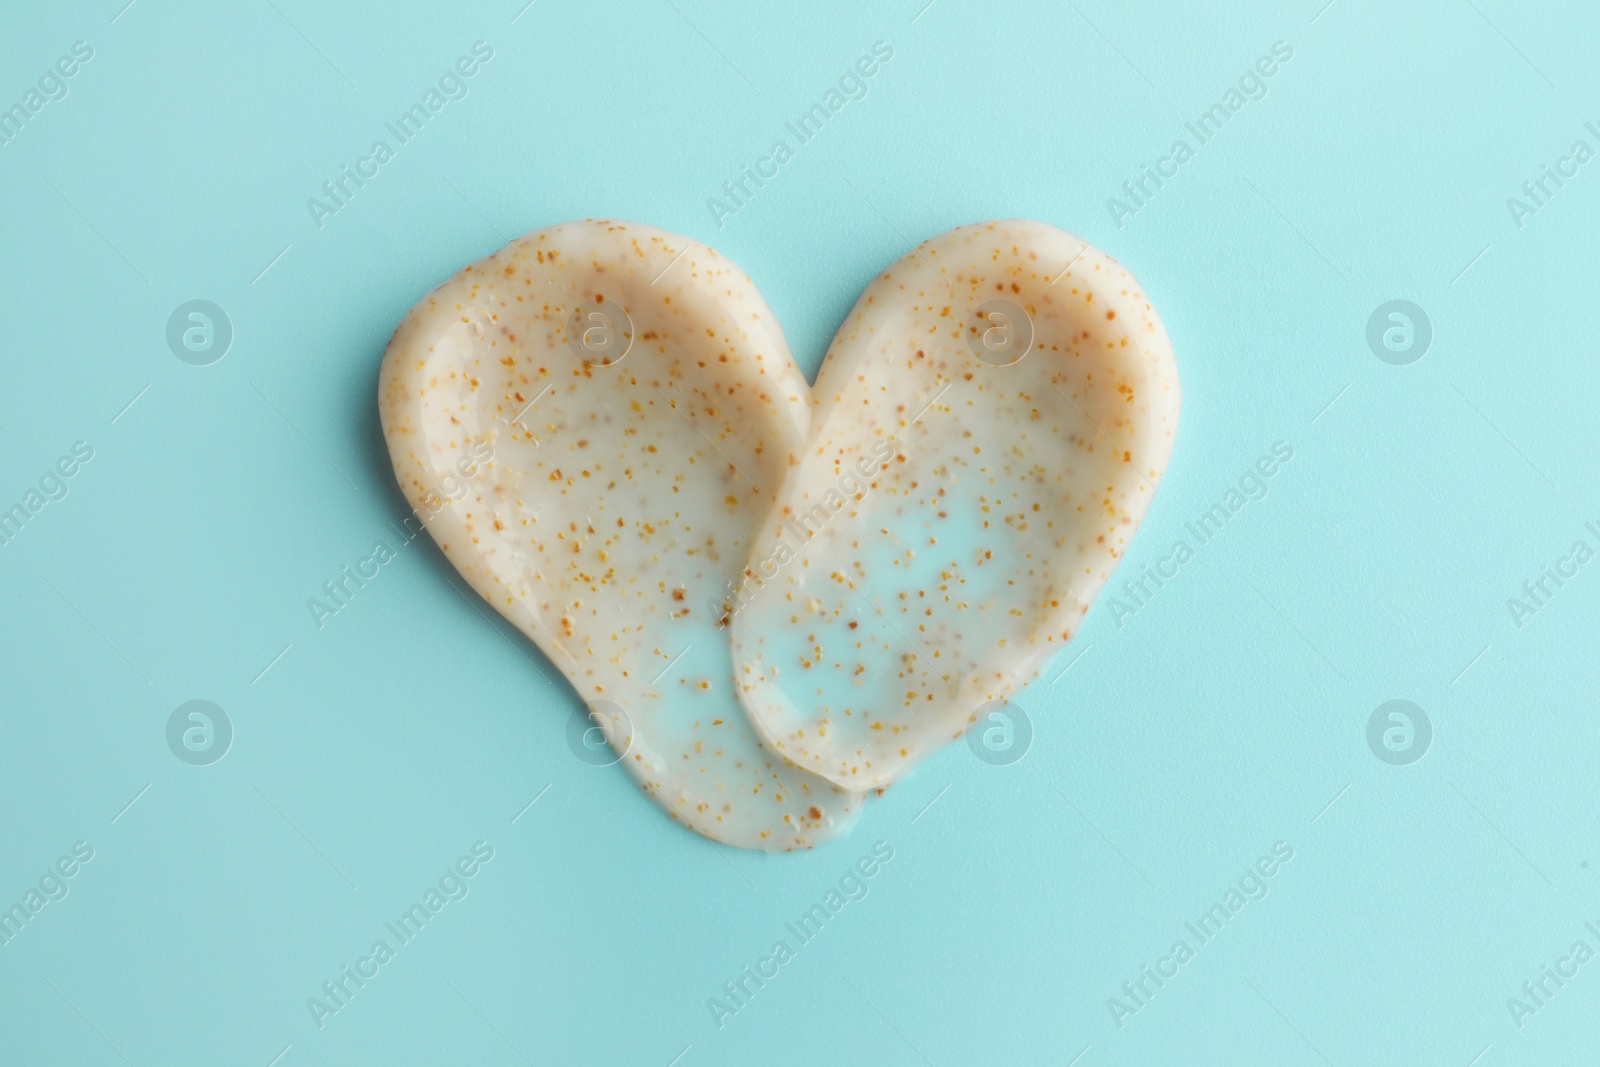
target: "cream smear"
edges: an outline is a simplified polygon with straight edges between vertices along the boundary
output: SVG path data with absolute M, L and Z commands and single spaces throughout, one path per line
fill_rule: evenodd
M 809 847 L 845 830 L 860 812 L 863 796 L 789 764 L 764 745 L 738 702 L 724 620 L 705 605 L 741 572 L 756 526 L 763 520 L 808 429 L 809 390 L 768 307 L 744 271 L 711 249 L 670 233 L 631 223 L 583 220 L 536 231 L 458 272 L 409 311 L 389 344 L 380 375 L 380 416 L 399 484 L 414 507 L 440 503 L 435 487 L 455 475 L 460 456 L 488 456 L 460 500 L 448 500 L 426 523 L 433 538 L 471 587 L 538 645 L 589 705 L 630 774 L 670 816 L 721 842 L 768 851 Z
M 772 850 L 811 847 L 849 828 L 864 801 L 1021 689 L 1072 636 L 1128 545 L 1166 468 L 1179 416 L 1179 384 L 1168 337 L 1139 285 L 1124 268 L 1080 239 L 1041 223 L 1009 220 L 963 227 L 927 241 L 874 279 L 834 339 L 814 389 L 808 389 L 764 300 L 739 268 L 704 245 L 638 224 L 587 220 L 539 230 L 461 271 L 411 310 L 392 339 L 382 367 L 379 409 L 398 480 L 442 550 L 474 589 L 538 645 L 574 686 L 643 790 L 674 818 L 723 843 Z M 445 499 L 437 485 L 466 487 Z
M 1118 263 L 1073 235 L 1034 221 L 1008 220 L 961 227 L 923 243 L 871 282 L 834 338 L 816 383 L 809 442 L 758 534 L 745 577 L 729 597 L 735 665 L 746 707 L 763 738 L 793 762 L 846 788 L 884 787 L 1025 685 L 1072 636 L 1128 545 L 1166 468 L 1179 417 L 1179 384 L 1168 336 L 1137 281 Z

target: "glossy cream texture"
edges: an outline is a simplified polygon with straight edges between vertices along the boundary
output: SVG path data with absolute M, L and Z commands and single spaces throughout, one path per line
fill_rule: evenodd
M 1138 283 L 1121 265 L 1080 239 L 1040 223 L 1012 220 L 963 227 L 929 240 L 876 277 L 833 340 L 815 387 L 810 439 L 755 540 L 743 579 L 727 595 L 735 669 L 746 709 L 762 736 L 795 764 L 848 788 L 884 787 L 1030 681 L 1073 634 L 1127 547 L 1166 468 L 1179 418 L 1180 385 L 1167 335 Z M 975 314 L 992 300 L 1011 304 L 998 318 Z M 1011 360 L 1031 321 L 1032 344 L 1018 361 Z
M 783 761 L 760 741 L 735 692 L 725 617 L 713 606 L 739 574 L 790 465 L 806 445 L 810 395 L 767 305 L 742 270 L 710 249 L 657 229 L 622 222 L 584 221 L 534 232 L 456 274 L 411 310 L 389 344 L 379 380 L 382 423 L 400 486 L 454 566 L 479 594 L 539 645 L 591 707 L 630 774 L 668 814 L 709 837 L 738 846 L 775 850 L 810 847 L 848 828 L 860 811 L 863 796 Z M 574 311 L 583 303 L 613 313 L 594 328 L 603 356 L 581 358 L 568 343 Z M 614 361 L 619 331 L 627 354 Z

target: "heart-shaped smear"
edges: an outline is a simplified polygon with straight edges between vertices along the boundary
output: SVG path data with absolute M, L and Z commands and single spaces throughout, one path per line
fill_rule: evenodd
M 1025 685 L 1072 636 L 1133 537 L 1166 467 L 1178 422 L 1181 392 L 1168 337 L 1137 281 L 1111 258 L 1072 235 L 1039 223 L 1011 220 L 963 227 L 930 239 L 870 283 L 833 341 L 815 387 L 810 440 L 755 541 L 743 578 L 727 592 L 735 666 L 745 707 L 768 743 L 799 766 L 851 789 L 883 787 Z
M 863 797 L 785 762 L 763 745 L 738 702 L 721 604 L 726 586 L 737 578 L 808 428 L 809 391 L 765 302 L 742 270 L 710 249 L 652 227 L 588 220 L 537 231 L 462 270 L 411 310 L 389 344 L 380 378 L 380 415 L 399 484 L 452 564 L 478 593 L 539 646 L 587 702 L 630 773 L 664 810 L 706 836 L 734 845 L 772 850 L 808 847 L 844 831 L 859 813 Z

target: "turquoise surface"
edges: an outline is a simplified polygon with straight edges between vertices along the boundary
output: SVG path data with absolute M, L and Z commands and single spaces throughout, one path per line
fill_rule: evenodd
M 1006 4 L 970 0 L 762 5 L 679 0 L 335 6 L 296 1 L 9 4 L 0 52 L 0 229 L 0 512 L 1 906 L 0 1063 L 25 1065 L 597 1064 L 1542 1064 L 1594 1062 L 1600 989 L 1600 811 L 1595 638 L 1600 609 L 1600 483 L 1595 470 L 1600 206 L 1600 10 L 1491 0 Z M 576 698 L 547 662 L 463 588 L 431 542 L 405 543 L 373 400 L 379 356 L 402 313 L 441 278 L 525 231 L 579 216 L 643 220 L 715 245 L 755 277 L 809 375 L 862 285 L 916 242 L 966 221 L 1022 215 L 1079 232 L 1135 271 L 1168 325 L 1185 384 L 1184 420 L 1166 482 L 1120 573 L 1079 636 L 980 747 L 953 745 L 875 802 L 850 837 L 803 856 L 734 853 L 673 827 L 614 767 L 592 767 L 567 744 Z M 331 616 L 307 607 L 382 542 L 394 552 Z M 805 142 L 786 127 L 833 90 L 836 107 Z M 770 176 L 731 199 L 746 166 Z M 790 928 L 820 902 L 821 932 Z M 876 46 L 893 57 L 846 79 Z

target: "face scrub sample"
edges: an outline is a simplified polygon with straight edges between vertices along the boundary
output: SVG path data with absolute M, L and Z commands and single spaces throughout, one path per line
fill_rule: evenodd
M 579 692 L 631 774 L 668 815 L 721 842 L 771 851 L 811 847 L 849 829 L 870 790 L 883 788 L 1029 682 L 1076 631 L 1140 523 L 1168 462 L 1179 417 L 1179 382 L 1166 332 L 1134 278 L 1119 264 L 1074 236 L 1040 223 L 1008 219 L 956 229 L 922 244 L 871 282 L 832 342 L 814 390 L 808 389 L 767 306 L 746 274 L 710 248 L 631 222 L 583 221 L 537 231 L 461 271 L 411 310 L 391 340 L 380 375 L 381 419 L 399 484 L 448 558 L 478 593 L 539 646 Z
M 849 828 L 863 798 L 785 762 L 761 742 L 737 700 L 724 621 L 705 605 L 741 573 L 756 525 L 764 518 L 808 428 L 809 392 L 769 308 L 744 272 L 709 248 L 647 226 L 587 220 L 536 231 L 456 274 L 409 311 L 388 346 L 380 376 L 381 420 L 398 481 L 449 560 L 478 593 L 539 646 L 591 708 L 629 773 L 670 816 L 721 842 L 768 851 L 809 847 Z M 475 471 L 461 496 L 439 492 L 465 469 Z
M 1179 384 L 1168 336 L 1135 279 L 1115 261 L 1070 234 L 1036 222 L 1008 220 L 959 228 L 927 241 L 871 282 L 834 338 L 816 383 L 809 443 L 757 537 L 745 579 L 730 597 L 734 661 L 744 703 L 763 737 L 793 762 L 838 784 L 859 790 L 885 786 L 1024 686 L 1071 637 L 1129 544 L 1167 465 L 1179 419 Z

